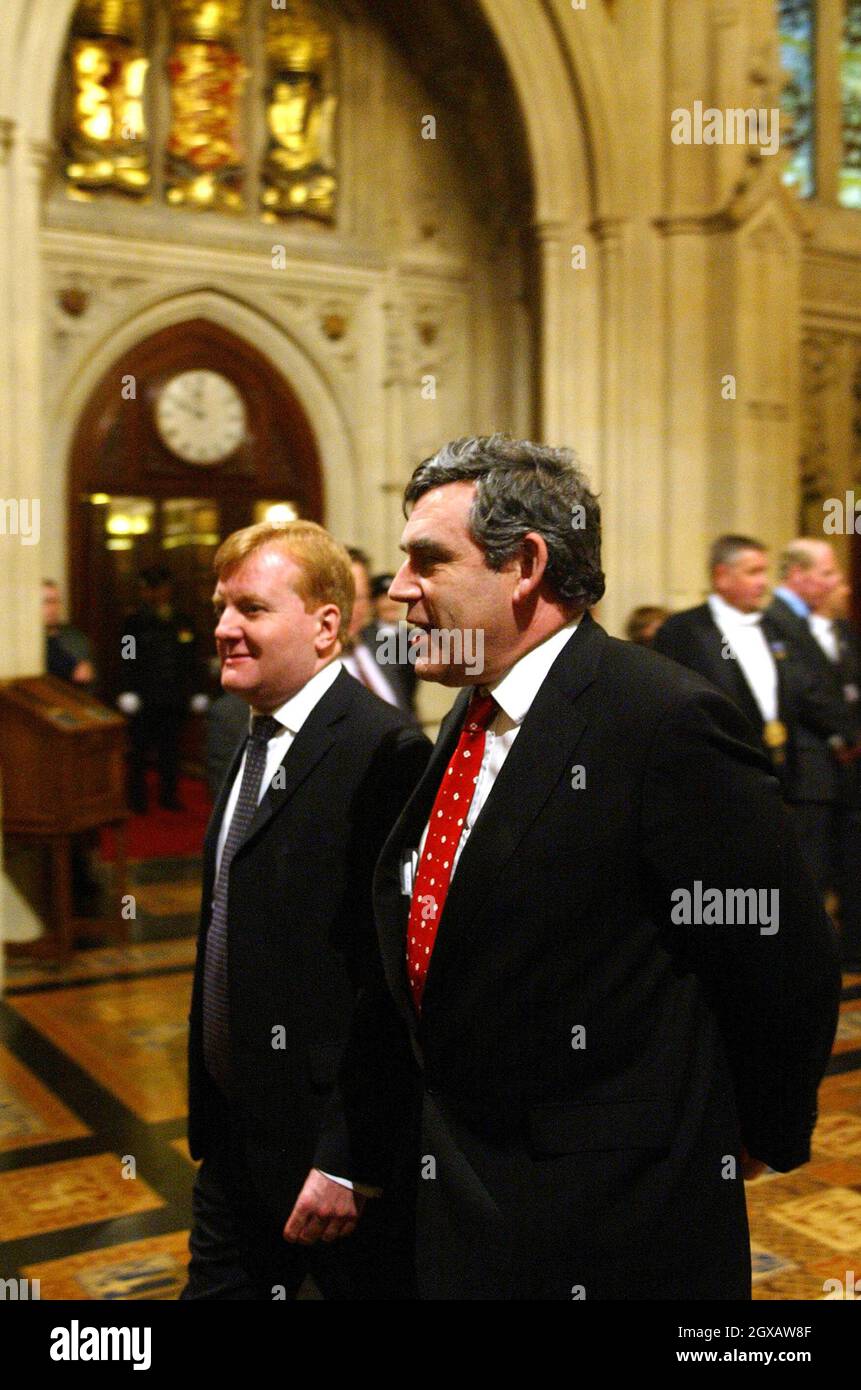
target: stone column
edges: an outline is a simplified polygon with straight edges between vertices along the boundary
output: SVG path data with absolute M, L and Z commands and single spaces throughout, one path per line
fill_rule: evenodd
M 0 586 L 7 622 L 0 650 L 0 679 L 43 671 L 44 649 L 40 607 L 41 544 L 24 542 L 41 535 L 43 483 L 41 378 L 42 362 L 42 294 L 39 238 L 42 181 L 51 146 L 43 142 L 11 138 L 10 122 L 2 126 L 3 163 L 0 167 L 0 335 L 4 344 L 0 406 L 5 424 L 0 436 L 3 495 L 20 503 L 26 498 L 31 537 L 0 535 Z M 29 940 L 41 934 L 41 924 L 5 877 L 1 879 L 3 930 L 6 939 Z M 36 530 L 34 503 L 39 502 L 39 524 Z
M 842 156 L 842 122 L 840 64 L 844 9 L 843 0 L 819 0 L 816 9 L 815 65 L 815 152 L 814 181 L 815 197 L 825 203 L 837 203 L 839 172 Z
M 4 486 L 11 497 L 27 501 L 32 509 L 38 502 L 40 535 L 43 498 L 42 405 L 42 295 L 39 239 L 41 190 L 50 147 L 43 142 L 18 140 L 13 147 L 6 192 L 11 196 L 5 215 L 0 253 L 6 260 L 7 291 L 3 310 L 8 338 L 8 371 L 12 396 L 7 421 L 8 438 Z M 28 543 L 23 535 L 13 543 L 9 536 L 3 538 L 3 577 L 15 602 L 9 606 L 10 619 L 5 641 L 0 646 L 0 677 L 42 671 L 44 654 L 40 609 L 41 545 Z
M 0 121 L 0 419 L 10 422 L 12 397 L 11 362 L 11 316 L 9 308 L 10 286 L 10 155 L 13 143 L 15 126 L 13 121 L 2 117 Z M 11 545 L 9 538 L 0 538 L 0 591 L 8 618 L 14 611 L 14 587 L 10 571 Z M 4 988 L 5 964 L 4 942 L 7 892 L 5 876 L 0 868 L 0 995 Z M 11 430 L 3 428 L 0 432 L 0 478 L 11 479 Z M 2 769 L 0 769 L 0 865 L 3 853 L 2 832 Z

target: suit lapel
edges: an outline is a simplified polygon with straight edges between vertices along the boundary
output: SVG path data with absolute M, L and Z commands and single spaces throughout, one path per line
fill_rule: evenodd
M 587 719 L 573 708 L 575 700 L 594 681 L 607 635 L 587 613 L 546 677 L 529 710 L 463 850 L 445 902 L 430 963 L 424 997 L 424 1010 L 431 1006 L 434 995 L 465 942 L 471 938 L 492 907 L 492 887 L 571 762 L 575 750 L 587 726 Z
M 214 888 L 217 847 L 221 825 L 232 787 L 241 764 L 247 740 L 243 740 L 238 746 L 228 773 L 223 782 L 208 823 L 203 846 L 202 921 L 208 921 Z
M 773 621 L 794 641 L 801 647 L 809 664 L 817 666 L 826 673 L 829 669 L 828 659 L 813 635 L 806 621 L 797 615 L 784 600 L 778 596 L 773 599 L 768 612 Z
M 314 707 L 293 740 L 274 778 L 280 785 L 270 786 L 260 802 L 245 837 L 237 848 L 234 858 L 240 855 L 290 800 L 313 769 L 328 752 L 337 739 L 336 726 L 345 716 L 360 686 L 343 668 L 330 688 Z
M 708 656 L 710 669 L 714 670 L 714 681 L 728 693 L 744 710 L 757 730 L 762 726 L 763 721 L 761 712 L 738 659 L 723 656 L 723 633 L 715 621 L 708 603 L 698 610 L 698 637 Z
M 442 723 L 430 760 L 423 776 L 384 845 L 375 875 L 374 896 L 381 953 L 389 988 L 411 1027 L 415 1027 L 415 1012 L 408 992 L 405 968 L 405 938 L 411 898 L 401 890 L 401 866 L 403 854 L 417 849 L 446 767 L 456 746 L 471 691 L 467 688 L 461 691 Z

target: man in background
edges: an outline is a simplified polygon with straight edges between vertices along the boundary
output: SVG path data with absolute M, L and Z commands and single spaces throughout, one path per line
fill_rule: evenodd
M 709 563 L 712 591 L 704 604 L 669 617 L 655 639 L 655 650 L 698 672 L 728 696 L 746 716 L 757 744 L 765 751 L 788 799 L 794 795 L 796 746 L 802 724 L 811 735 L 826 740 L 843 727 L 835 707 L 818 689 L 818 684 L 794 655 L 776 625 L 761 609 L 768 589 L 768 551 L 763 543 L 749 536 L 730 534 L 719 537 L 710 548 Z
M 89 640 L 81 631 L 70 624 L 62 622 L 62 596 L 58 583 L 47 578 L 42 583 L 42 613 L 46 639 L 45 662 L 48 673 L 92 695 L 96 677 Z M 79 918 L 97 917 L 101 909 L 101 884 L 94 865 L 99 839 L 98 832 L 91 830 L 73 835 L 71 843 L 71 883 L 74 914 Z
M 347 547 L 355 589 L 355 602 L 344 651 L 343 663 L 346 671 L 384 702 L 401 709 L 401 702 L 388 667 L 379 665 L 373 634 L 373 614 L 369 557 L 359 547 Z
M 846 790 L 842 768 L 851 758 L 856 735 L 853 712 L 846 700 L 838 663 L 831 661 L 813 631 L 812 618 L 839 585 L 841 578 L 831 545 L 821 540 L 800 537 L 786 546 L 779 559 L 779 583 L 765 614 L 796 662 L 803 668 L 820 701 L 830 709 L 830 731 L 817 730 L 804 723 L 799 725 L 795 742 L 792 779 L 789 794 L 800 842 L 822 896 L 838 886 L 840 877 L 840 846 Z
M 861 972 L 861 757 L 841 761 L 839 776 L 840 783 L 837 882 L 839 905 L 841 955 L 844 971 Z M 850 586 L 842 575 L 839 582 L 831 592 L 814 604 L 810 619 L 811 630 L 837 676 L 857 749 L 861 739 L 861 648 L 857 630 L 849 618 Z
M 398 707 L 415 718 L 415 701 L 417 681 L 414 664 L 407 658 L 402 659 L 405 644 L 403 638 L 409 632 L 404 620 L 404 607 L 390 598 L 388 592 L 394 577 L 390 572 L 374 576 L 371 582 L 371 595 L 373 606 L 373 618 L 363 635 L 366 644 L 371 648 L 379 665 L 383 667 L 397 697 Z
M 91 694 L 95 681 L 95 670 L 92 660 L 90 643 L 84 634 L 70 624 L 62 622 L 62 597 L 58 584 L 51 579 L 42 580 L 42 613 L 46 639 L 46 668 L 49 673 L 80 687 Z
M 204 711 L 208 703 L 206 695 L 194 693 L 196 633 L 190 617 L 174 607 L 172 574 L 165 566 L 155 565 L 140 573 L 140 607 L 125 620 L 122 643 L 125 688 L 116 703 L 130 719 L 130 804 L 137 815 L 146 813 L 148 802 L 146 775 L 148 755 L 154 749 L 157 757 L 159 806 L 169 810 L 183 810 L 177 792 L 182 727 L 189 709 Z

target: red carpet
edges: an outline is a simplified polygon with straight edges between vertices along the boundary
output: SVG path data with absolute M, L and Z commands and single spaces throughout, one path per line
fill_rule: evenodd
M 127 857 L 138 860 L 200 855 L 212 804 L 205 781 L 199 778 L 180 777 L 178 795 L 184 809 L 180 811 L 168 811 L 159 806 L 156 799 L 157 787 L 155 773 L 148 773 L 149 810 L 146 815 L 132 815 L 127 823 Z M 111 862 L 114 857 L 114 838 L 112 830 L 103 830 L 100 837 L 100 853 L 104 861 Z

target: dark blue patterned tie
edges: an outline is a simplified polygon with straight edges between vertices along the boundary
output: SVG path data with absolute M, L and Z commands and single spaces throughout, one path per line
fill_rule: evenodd
M 208 1072 L 226 1096 L 230 1088 L 228 979 L 227 972 L 228 926 L 227 916 L 229 873 L 232 858 L 247 833 L 256 812 L 267 755 L 267 742 L 285 727 L 271 716 L 254 716 L 246 745 L 245 762 L 239 794 L 224 845 L 213 896 L 212 911 L 205 947 L 203 1001 L 203 1040 L 205 1061 Z

